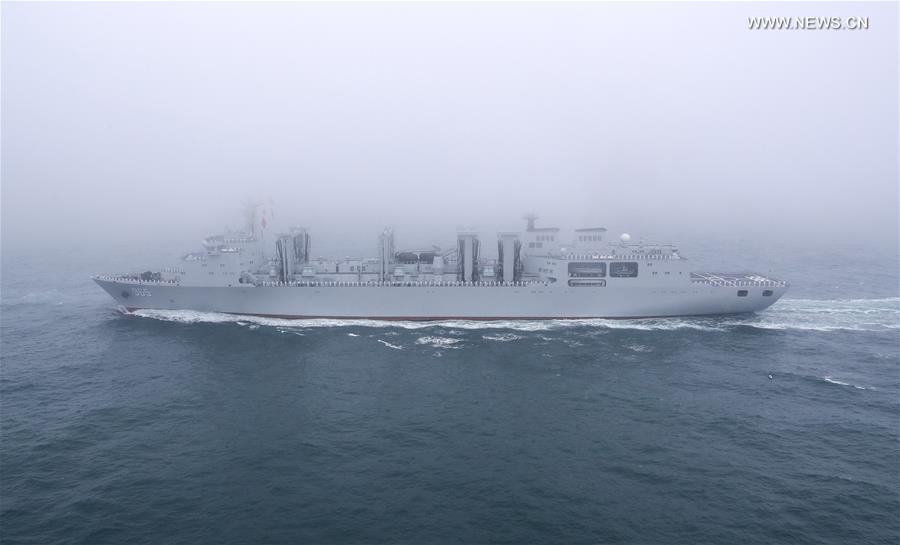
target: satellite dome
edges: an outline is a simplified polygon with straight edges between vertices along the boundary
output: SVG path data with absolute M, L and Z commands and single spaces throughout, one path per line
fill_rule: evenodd
M 629 242 L 631 238 L 631 237 L 628 233 L 624 233 L 620 236 L 620 240 L 623 242 Z

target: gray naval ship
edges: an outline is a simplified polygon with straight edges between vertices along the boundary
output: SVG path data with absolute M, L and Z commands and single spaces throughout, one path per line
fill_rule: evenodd
M 515 319 L 646 318 L 743 313 L 763 310 L 779 299 L 788 288 L 788 283 L 757 273 L 692 272 L 689 262 L 674 246 L 633 243 L 626 233 L 609 241 L 604 227 L 580 228 L 564 235 L 558 228 L 536 227 L 534 215 L 526 216 L 525 231 L 497 233 L 495 251 L 488 256 L 476 231 L 458 231 L 455 247 L 396 248 L 393 230 L 385 230 L 377 237 L 377 257 L 332 259 L 312 256 L 310 232 L 300 227 L 274 236 L 265 234 L 266 218 L 251 210 L 245 230 L 205 238 L 202 251 L 185 255 L 174 267 L 123 275 L 97 275 L 93 279 L 127 311 L 142 309 L 190 310 L 284 318 L 309 318 L 427 320 L 460 319 L 472 320 Z

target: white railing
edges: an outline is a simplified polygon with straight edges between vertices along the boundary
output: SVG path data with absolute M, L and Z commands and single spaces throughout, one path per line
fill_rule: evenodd
M 738 280 L 721 280 L 699 279 L 692 279 L 692 283 L 724 287 L 785 287 L 788 283 L 784 281 L 767 280 L 765 281 Z
M 665 260 L 676 259 L 680 260 L 685 259 L 676 254 L 638 254 L 616 255 L 584 254 L 566 254 L 561 257 L 568 260 L 615 260 L 619 261 L 624 260 Z
M 116 275 L 96 275 L 94 278 L 106 281 L 110 281 L 123 283 L 145 285 L 179 285 L 180 281 L 163 279 L 157 280 L 145 280 L 133 277 Z
M 262 287 L 548 287 L 552 283 L 539 281 L 513 282 L 508 283 L 493 281 L 465 282 L 425 282 L 421 281 L 409 282 L 331 282 L 314 281 L 310 282 L 260 282 L 255 285 Z

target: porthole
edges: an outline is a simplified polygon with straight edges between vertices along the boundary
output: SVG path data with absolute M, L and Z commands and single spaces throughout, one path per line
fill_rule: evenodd
M 746 297 L 748 294 L 748 290 L 738 290 L 737 295 L 739 297 Z

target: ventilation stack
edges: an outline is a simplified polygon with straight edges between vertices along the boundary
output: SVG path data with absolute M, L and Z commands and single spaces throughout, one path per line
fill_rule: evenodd
M 457 276 L 458 281 L 467 282 L 474 282 L 479 280 L 478 258 L 480 242 L 477 237 L 477 233 L 471 232 L 458 233 Z
M 500 233 L 498 236 L 498 277 L 502 282 L 507 283 L 516 282 L 520 280 L 524 266 L 521 255 L 521 243 L 518 233 Z
M 308 233 L 304 228 L 292 227 L 289 234 L 280 234 L 276 240 L 276 250 L 278 265 L 277 274 L 279 281 L 288 282 L 292 280 L 294 274 L 298 271 L 302 270 L 303 266 L 307 264 L 309 260 L 310 238 Z
M 382 281 L 390 281 L 392 271 L 390 269 L 393 258 L 395 252 L 394 247 L 394 235 L 393 231 L 389 229 L 385 229 L 379 236 L 380 277 Z
M 281 234 L 276 241 L 276 250 L 278 262 L 278 280 L 284 282 L 290 282 L 293 276 L 295 259 L 294 252 L 294 246 L 292 236 L 287 234 Z
M 294 269 L 299 270 L 304 265 L 309 262 L 310 254 L 310 236 L 306 229 L 297 227 L 293 227 L 290 232 L 291 242 L 293 249 L 293 255 Z

